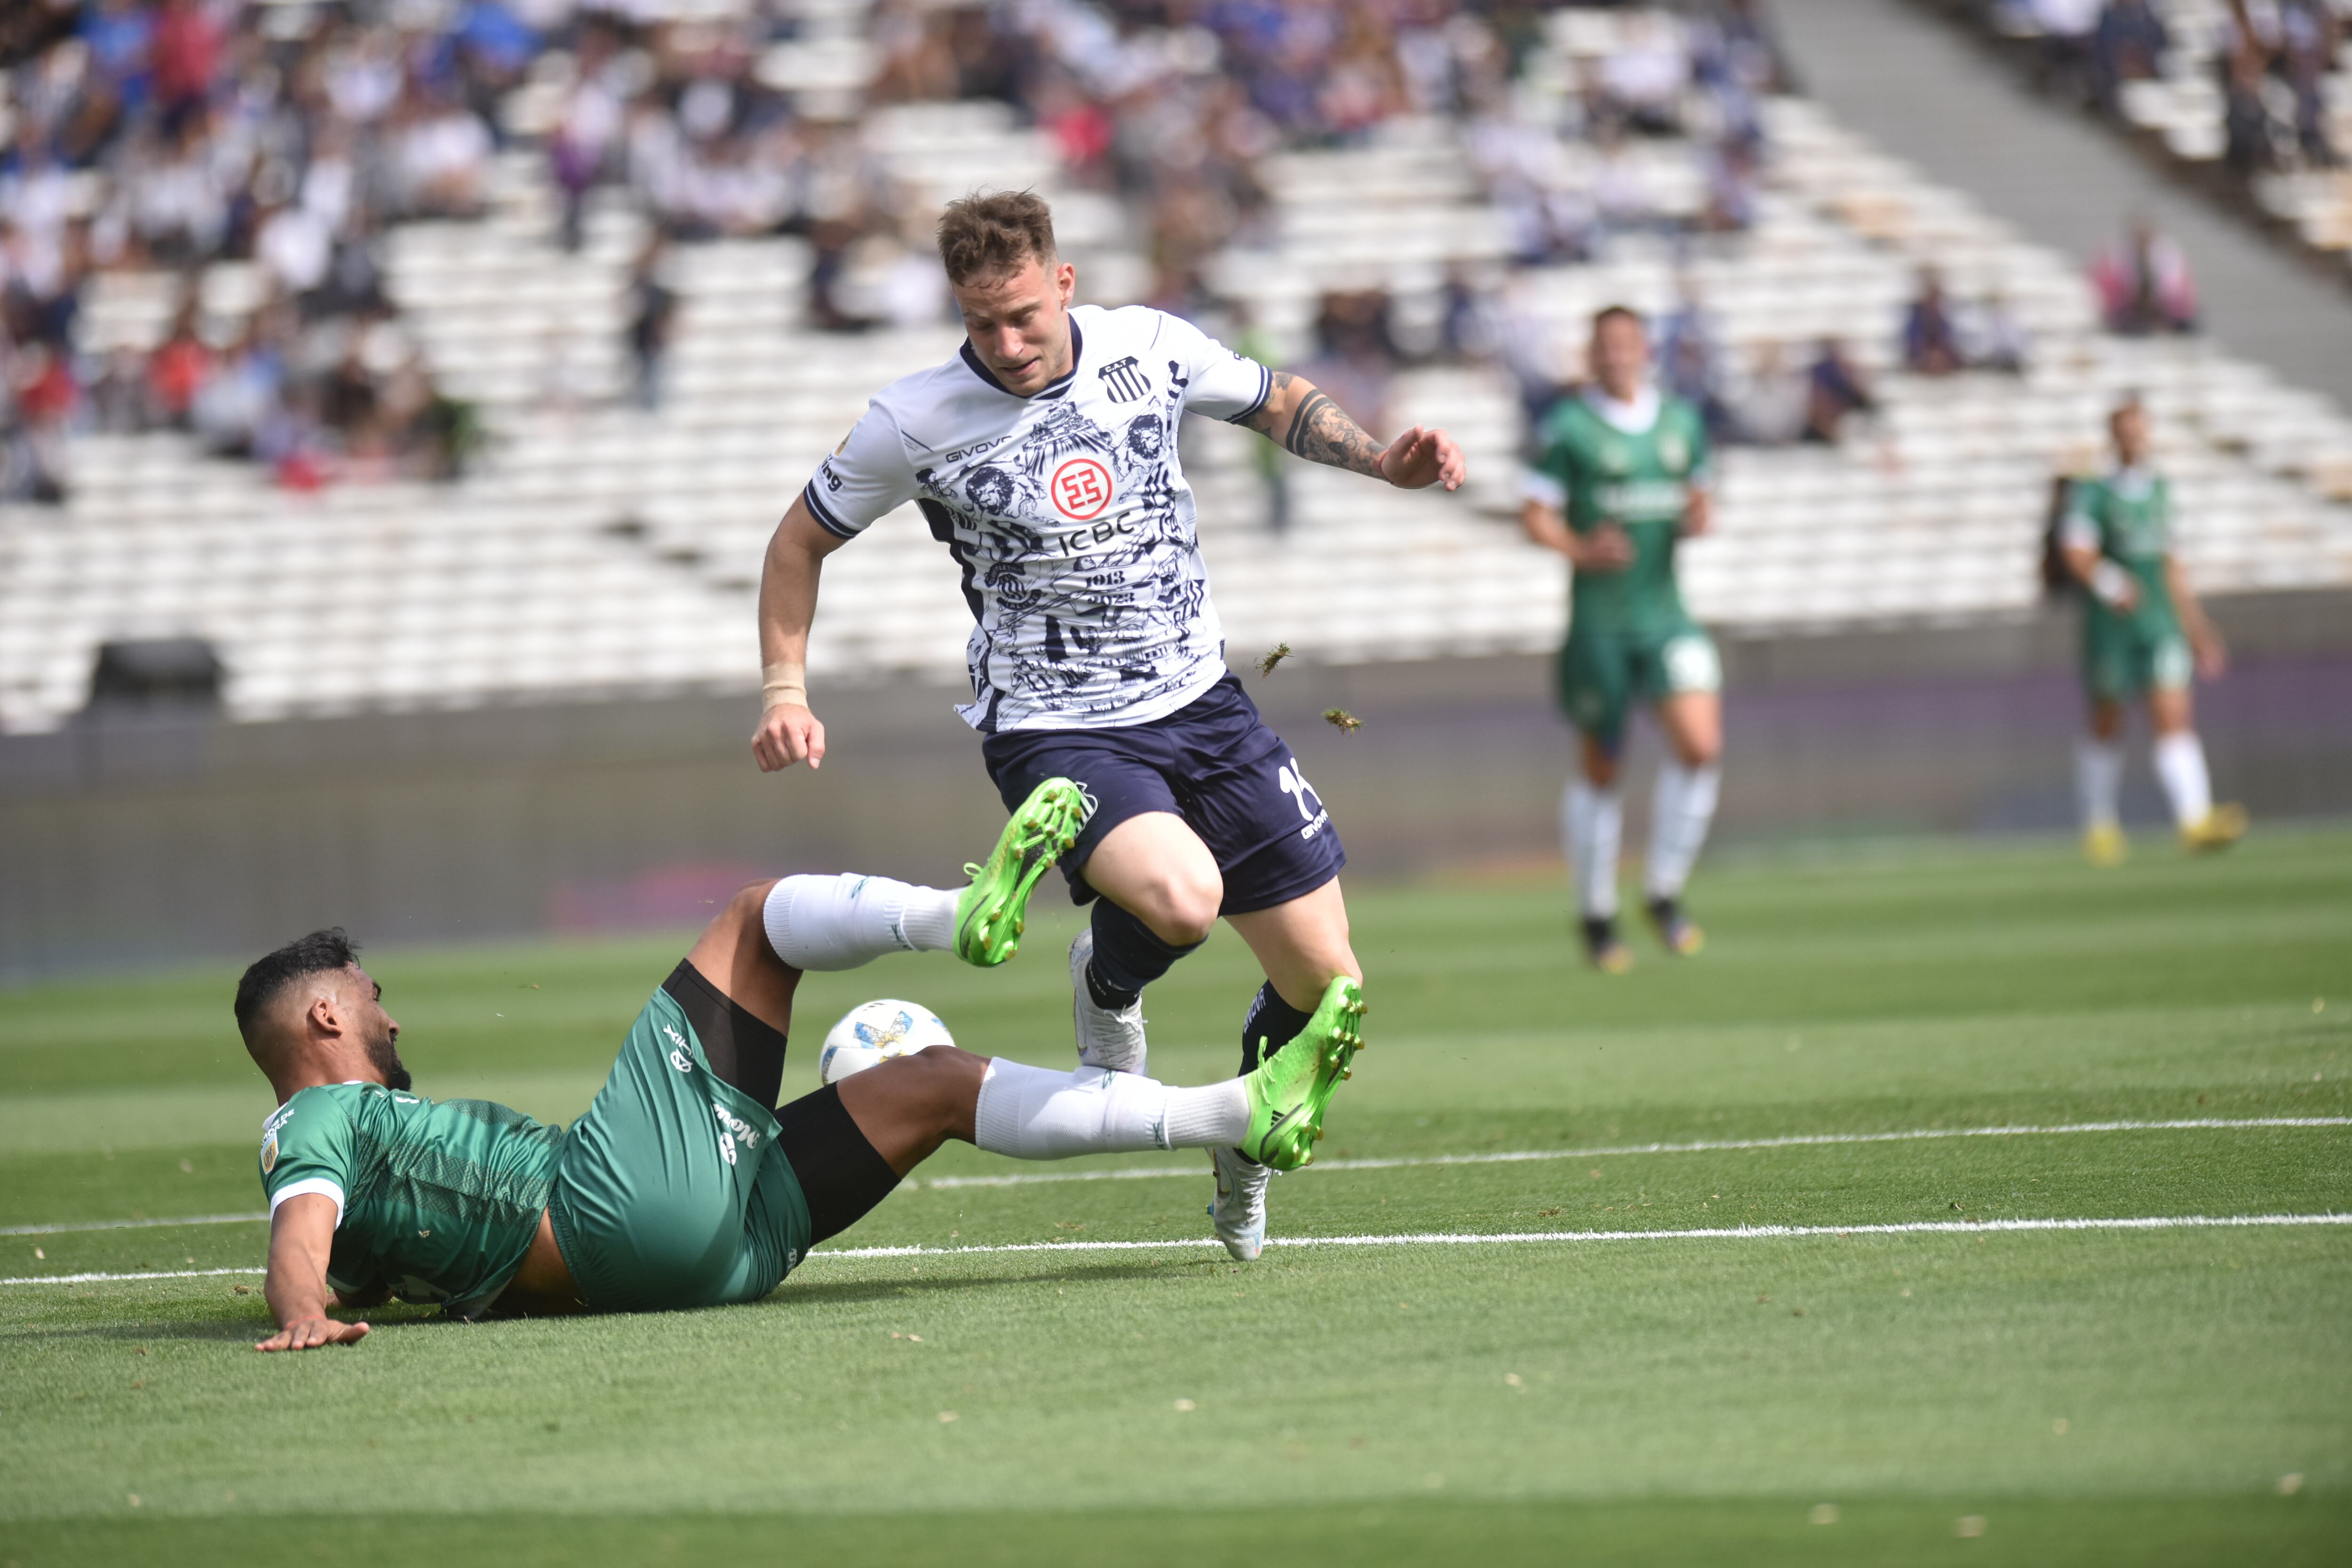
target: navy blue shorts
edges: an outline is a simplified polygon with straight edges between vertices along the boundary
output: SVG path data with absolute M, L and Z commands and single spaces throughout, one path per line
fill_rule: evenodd
M 1267 727 L 1236 678 L 1228 674 L 1191 704 L 1164 719 L 1129 727 L 1087 730 L 1024 730 L 994 734 L 983 740 L 983 761 L 1009 811 L 1045 779 L 1061 775 L 1077 782 L 1088 796 L 1090 814 L 1076 845 L 1060 861 L 1076 903 L 1097 897 L 1081 874 L 1094 848 L 1112 827 L 1151 811 L 1178 814 L 1207 845 L 1223 878 L 1223 915 L 1253 912 L 1299 898 L 1337 877 L 1346 858 L 1329 815 L 1285 742 Z

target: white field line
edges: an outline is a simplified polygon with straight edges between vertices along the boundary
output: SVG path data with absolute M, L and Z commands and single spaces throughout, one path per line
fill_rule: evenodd
M 1665 1229 L 1482 1233 L 1418 1233 L 1267 1238 L 1269 1247 L 1392 1247 L 1694 1240 L 1759 1240 L 1864 1236 L 2256 1228 L 2352 1226 L 2352 1213 L 2300 1214 L 1941 1221 L 1832 1226 L 1764 1226 Z M 805 1254 L 803 1262 L 1007 1254 L 1117 1252 L 1197 1249 L 1223 1246 L 1212 1237 L 1156 1240 L 1055 1241 L 945 1247 L 911 1246 L 824 1249 Z M 0 1279 L 0 1286 L 153 1280 L 262 1274 L 260 1268 L 142 1272 L 100 1272 Z
M 2005 1138 L 2126 1131 L 2352 1127 L 2352 1117 L 2329 1117 L 2100 1121 L 2084 1123 L 1914 1130 L 1880 1132 L 1794 1135 L 1759 1139 L 1647 1143 L 1562 1150 L 1518 1151 L 1318 1162 L 1307 1169 L 1314 1172 L 1522 1163 L 1626 1156 L 1884 1143 L 1964 1138 Z M 1123 1169 L 942 1177 L 921 1180 L 921 1186 L 937 1189 L 1012 1186 L 1057 1183 L 1198 1176 L 1198 1170 L 1138 1166 Z
M 1617 1156 L 1746 1151 L 1984 1137 L 2016 1137 L 2148 1131 L 2224 1131 L 2352 1126 L 2352 1117 L 2121 1121 L 2065 1124 L 1915 1130 L 1869 1133 L 1793 1135 L 1763 1139 L 1652 1143 L 1563 1150 L 1519 1151 L 1318 1162 L 1307 1169 L 1321 1172 L 1573 1160 Z M 1198 1170 L 1164 1167 L 908 1179 L 908 1184 L 936 1189 L 1016 1186 L 1042 1184 L 1198 1176 Z M 0 1226 L 0 1237 L 266 1221 L 266 1212 Z
M 107 1221 L 15 1226 L 0 1227 L 0 1236 L 34 1236 L 74 1233 L 267 1221 L 269 1216 L 265 1211 L 161 1218 L 147 1217 Z

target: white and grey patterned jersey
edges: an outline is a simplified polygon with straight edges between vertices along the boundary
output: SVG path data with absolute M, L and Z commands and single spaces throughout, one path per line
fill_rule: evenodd
M 966 651 L 974 700 L 958 710 L 978 731 L 1098 728 L 1142 723 L 1179 710 L 1223 676 L 1223 636 L 1197 540 L 1195 501 L 1177 458 L 1176 423 L 1188 411 L 1240 423 L 1264 405 L 1272 374 L 1178 318 L 1146 307 L 1072 309 L 1072 372 L 1025 399 L 1004 389 L 967 343 L 957 359 L 888 384 L 814 477 L 803 492 L 811 513 L 831 532 L 851 539 L 892 509 L 912 499 L 961 569 L 963 591 L 977 621 Z

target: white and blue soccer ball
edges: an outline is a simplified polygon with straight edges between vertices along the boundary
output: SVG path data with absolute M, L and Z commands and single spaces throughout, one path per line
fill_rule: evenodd
M 877 999 L 861 1004 L 844 1016 L 828 1032 L 821 1048 L 819 1062 L 821 1082 L 830 1084 L 894 1058 L 914 1054 L 935 1046 L 951 1046 L 954 1042 L 946 1026 L 937 1015 L 915 1003 L 894 999 Z

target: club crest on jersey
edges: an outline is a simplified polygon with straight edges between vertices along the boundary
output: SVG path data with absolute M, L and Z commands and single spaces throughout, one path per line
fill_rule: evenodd
M 1080 456 L 1066 459 L 1054 472 L 1047 489 L 1055 507 L 1065 517 L 1076 521 L 1089 521 L 1100 515 L 1108 506 L 1115 491 L 1110 473 L 1101 461 L 1090 457 Z
M 260 1166 L 262 1173 L 266 1176 L 272 1173 L 278 1159 L 279 1148 L 278 1134 L 273 1129 L 266 1136 L 260 1151 Z
M 1139 370 L 1138 358 L 1130 354 L 1104 367 L 1097 373 L 1110 397 L 1116 402 L 1131 402 L 1145 396 L 1150 389 L 1149 384 Z
M 1670 471 L 1680 472 L 1688 468 L 1690 458 L 1689 445 L 1679 432 L 1666 431 L 1658 437 L 1656 447 L 1661 463 Z

